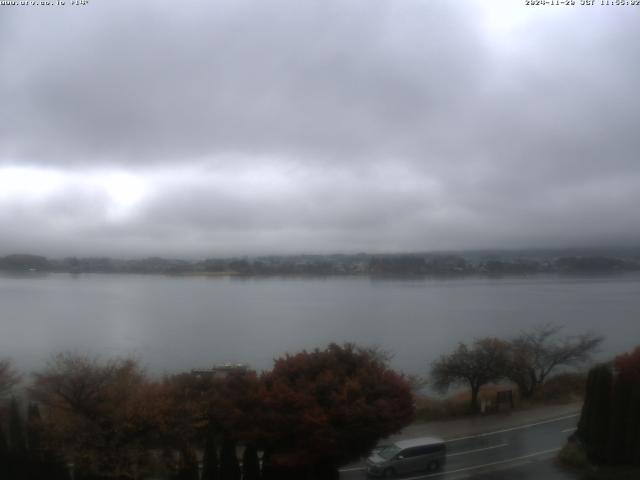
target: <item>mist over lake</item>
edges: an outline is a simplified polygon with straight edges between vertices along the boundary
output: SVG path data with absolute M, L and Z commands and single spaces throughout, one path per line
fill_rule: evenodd
M 69 349 L 103 356 L 136 355 L 152 373 L 171 372 L 229 362 L 246 363 L 257 369 L 269 368 L 274 357 L 335 342 L 352 341 L 362 345 L 378 345 L 395 353 L 392 366 L 412 374 L 425 374 L 431 361 L 460 342 L 484 336 L 510 337 L 529 327 L 548 322 L 565 325 L 564 334 L 578 334 L 589 330 L 606 336 L 598 359 L 632 349 L 640 339 L 640 274 L 632 273 L 606 276 L 574 277 L 546 275 L 494 278 L 483 277 L 379 279 L 367 277 L 288 278 L 222 278 L 92 274 L 83 275 L 51 274 L 40 276 L 0 276 L 0 353 L 13 359 L 23 372 L 41 368 L 50 354 Z

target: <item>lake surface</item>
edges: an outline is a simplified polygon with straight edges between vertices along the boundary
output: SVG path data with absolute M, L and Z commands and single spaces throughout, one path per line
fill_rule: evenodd
M 330 342 L 354 341 L 363 345 L 378 345 L 395 353 L 392 365 L 409 373 L 424 374 L 435 357 L 455 347 L 458 342 L 485 336 L 509 337 L 533 325 L 550 322 L 564 325 L 567 335 L 593 330 L 606 336 L 599 358 L 604 358 L 640 345 L 640 274 L 595 277 L 566 277 L 546 275 L 528 277 L 431 279 L 373 279 L 366 277 L 294 278 L 223 278 L 88 274 L 84 275 L 54 274 L 42 276 L 0 276 L 0 357 L 10 357 L 25 371 L 40 368 L 53 352 L 70 349 L 104 356 L 135 354 L 151 372 L 171 372 L 229 362 L 247 363 L 258 369 L 269 368 L 273 358 L 289 352 L 323 346 Z

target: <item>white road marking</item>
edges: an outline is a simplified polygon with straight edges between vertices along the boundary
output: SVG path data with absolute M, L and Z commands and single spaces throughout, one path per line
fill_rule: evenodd
M 484 451 L 498 448 L 502 448 L 508 446 L 507 442 L 502 444 L 488 447 L 470 450 L 465 451 L 461 452 L 447 454 L 447 457 L 452 457 L 457 456 L 474 453 Z
M 345 472 L 360 471 L 365 470 L 365 467 L 355 467 L 351 468 L 339 469 L 339 472 Z
M 461 437 L 450 439 L 445 440 L 447 443 L 465 440 L 469 439 L 478 438 L 504 433 L 546 424 L 553 423 L 571 418 L 575 418 L 581 414 L 577 413 L 575 414 L 568 415 L 561 417 L 557 417 L 557 418 L 534 423 L 518 426 L 496 431 L 478 434 L 469 436 Z
M 573 428 L 569 428 L 567 429 L 561 430 L 561 433 L 565 433 L 570 432 L 577 430 L 577 427 L 571 427 Z
M 526 455 L 509 459 L 489 463 L 448 471 L 444 471 L 422 476 L 412 477 L 406 477 L 402 480 L 420 480 L 440 476 L 464 472 L 483 468 L 493 466 L 515 462 L 526 459 L 551 453 L 557 452 L 562 448 L 555 448 L 536 452 Z

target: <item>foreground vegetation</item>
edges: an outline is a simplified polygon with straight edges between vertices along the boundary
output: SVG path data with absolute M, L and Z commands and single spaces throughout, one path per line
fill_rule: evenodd
M 368 453 L 380 439 L 400 430 L 413 419 L 414 407 L 410 387 L 406 379 L 388 368 L 376 351 L 347 344 L 283 357 L 276 360 L 273 369 L 260 375 L 242 368 L 229 370 L 223 378 L 203 372 L 181 373 L 157 381 L 148 377 L 136 361 L 129 359 L 98 360 L 71 353 L 56 355 L 44 369 L 36 373 L 28 389 L 28 412 L 24 421 L 21 404 L 13 397 L 4 413 L 4 434 L 0 434 L 0 479 L 67 479 L 72 473 L 76 479 L 142 478 L 152 475 L 176 479 L 236 480 L 267 479 L 320 479 L 337 478 L 337 467 Z M 0 385 L 5 394 L 18 382 L 18 376 L 5 361 L 0 372 Z M 239 445 L 243 451 L 242 469 L 236 454 Z M 258 458 L 258 451 L 262 452 L 262 463 Z
M 596 366 L 591 369 L 587 379 L 584 404 L 577 430 L 560 453 L 558 459 L 561 464 L 578 471 L 587 479 L 631 479 L 640 478 L 640 346 L 635 351 L 618 356 L 613 362 Z
M 424 384 L 417 379 L 405 377 L 388 368 L 388 352 L 345 344 L 278 358 L 271 370 L 259 374 L 240 365 L 220 370 L 191 371 L 154 379 L 147 375 L 136 360 L 119 358 L 102 360 L 73 353 L 58 354 L 28 380 L 24 395 L 15 396 L 22 379 L 7 360 L 0 362 L 0 457 L 0 478 L 10 480 L 69 479 L 133 479 L 154 477 L 178 480 L 337 479 L 337 467 L 367 454 L 382 439 L 398 431 L 415 419 L 434 420 L 483 411 L 495 409 L 497 397 L 512 385 L 516 386 L 509 407 L 578 400 L 586 388 L 587 396 L 578 434 L 580 439 L 562 452 L 563 463 L 582 468 L 593 463 L 637 462 L 640 438 L 639 417 L 640 351 L 617 358 L 613 366 L 599 366 L 588 374 L 566 371 L 566 367 L 584 365 L 603 339 L 590 333 L 574 337 L 559 337 L 559 328 L 546 324 L 508 340 L 492 338 L 478 339 L 469 346 L 464 343 L 432 364 L 430 382 L 443 391 L 454 385 L 466 385 L 469 390 L 438 401 L 412 393 Z

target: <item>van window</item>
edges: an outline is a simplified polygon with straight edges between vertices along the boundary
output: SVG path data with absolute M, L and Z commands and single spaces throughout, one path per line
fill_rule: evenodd
M 430 445 L 425 447 L 421 447 L 423 448 L 423 454 L 430 454 L 442 452 L 446 449 L 444 444 L 437 444 L 435 445 Z
M 442 452 L 444 452 L 445 448 L 444 444 L 436 444 L 434 445 L 429 445 L 409 448 L 401 452 L 401 454 L 404 458 L 408 458 L 417 456 L 426 455 Z
M 377 452 L 378 455 L 383 458 L 387 460 L 391 458 L 399 452 L 400 452 L 400 448 L 394 445 L 391 445 L 384 448 Z
M 413 448 L 409 448 L 402 451 L 401 454 L 404 458 L 409 458 L 417 456 L 424 455 L 424 447 L 411 447 Z

